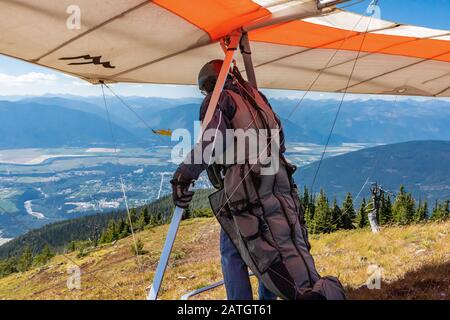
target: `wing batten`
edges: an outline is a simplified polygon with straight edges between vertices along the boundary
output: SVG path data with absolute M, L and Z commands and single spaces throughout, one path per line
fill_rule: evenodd
M 113 17 L 105 21 L 74 37 L 68 40 L 49 51 L 43 54 L 39 57 L 35 59 L 31 60 L 37 63 L 38 62 L 42 59 L 59 50 L 73 42 L 106 25 L 106 24 L 110 23 L 123 16 L 131 12 L 140 8 L 145 5 L 149 5 L 149 0 L 145 0 L 145 1 L 125 11 L 120 13 Z

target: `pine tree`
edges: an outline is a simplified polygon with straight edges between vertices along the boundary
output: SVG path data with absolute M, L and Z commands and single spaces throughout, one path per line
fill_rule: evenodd
M 342 208 L 342 212 L 341 216 L 340 223 L 342 229 L 349 230 L 354 229 L 354 224 L 356 216 L 356 213 L 354 209 L 352 195 L 348 192 L 343 203 Z
M 440 212 L 439 208 L 440 206 L 438 200 L 436 199 L 435 201 L 435 205 L 434 205 L 430 219 L 431 220 L 436 221 L 440 219 Z
M 428 216 L 428 206 L 427 201 L 423 202 L 423 204 L 420 200 L 417 208 L 416 211 L 414 218 L 414 222 L 418 223 L 422 222 L 426 220 Z
M 124 219 L 120 219 L 118 225 L 118 238 L 122 239 L 130 235 L 131 233 L 131 231 L 128 224 Z
M 450 217 L 450 200 L 446 200 L 444 204 L 443 211 L 444 209 L 444 219 L 449 219 Z
M 410 193 L 406 193 L 402 184 L 399 191 L 399 192 L 396 198 L 392 209 L 393 213 L 394 222 L 403 225 L 407 224 L 412 222 L 414 217 L 415 211 L 415 202 Z
M 407 193 L 406 200 L 406 224 L 411 223 L 414 221 L 414 217 L 416 210 L 416 206 L 415 201 L 411 193 Z
M 134 225 L 138 219 L 137 212 L 136 214 L 136 210 L 137 209 L 133 208 L 129 211 L 129 220 L 131 220 L 131 223 L 134 228 Z
M 70 246 L 69 244 L 68 251 L 70 252 L 74 252 L 76 249 L 76 243 L 75 241 L 71 241 Z
M 144 216 L 145 220 L 145 225 L 148 225 L 150 221 L 150 215 L 148 209 L 148 207 L 146 206 L 142 209 L 141 214 Z
M 191 208 L 188 207 L 188 208 L 184 210 L 183 216 L 182 218 L 183 220 L 187 220 L 192 218 L 195 217 L 195 212 L 193 212 L 192 213 Z
M 114 241 L 119 239 L 118 229 L 116 225 L 116 222 L 113 218 L 109 223 L 107 228 L 102 234 L 100 238 L 100 243 L 110 243 Z
M 436 200 L 435 205 L 431 218 L 431 220 L 436 221 L 442 221 L 449 218 L 450 215 L 449 210 L 450 210 L 449 207 L 450 205 L 449 200 L 448 200 L 441 204 Z
M 0 260 L 0 277 L 2 277 L 18 272 L 17 265 L 17 260 L 15 257 L 13 257 L 3 260 Z
M 331 211 L 332 211 L 332 223 L 333 231 L 339 230 L 343 229 L 342 218 L 342 212 L 337 202 L 336 198 L 334 198 L 334 199 Z
M 148 215 L 148 210 L 147 212 L 144 208 L 143 210 L 141 210 L 139 217 L 135 223 L 134 228 L 136 230 L 143 230 L 144 228 L 148 223 L 149 218 Z
M 31 249 L 27 246 L 23 251 L 17 263 L 17 268 L 19 272 L 24 272 L 28 270 L 29 270 L 32 265 L 33 261 L 33 257 Z
M 310 204 L 310 197 L 309 192 L 306 186 L 304 186 L 304 189 L 302 197 L 300 197 L 300 200 L 303 207 L 306 213 L 306 210 Z
M 131 245 L 131 249 L 134 255 L 141 255 L 147 253 L 144 250 L 144 245 L 141 239 L 137 239 L 136 243 Z
M 367 205 L 365 198 L 363 198 L 360 208 L 358 211 L 356 221 L 357 227 L 362 229 L 368 226 L 368 220 L 367 213 L 366 209 Z
M 329 233 L 333 231 L 332 220 L 332 213 L 329 206 L 328 200 L 324 191 L 325 190 L 321 190 L 318 197 L 316 201 L 314 216 L 314 229 L 315 233 Z
M 50 259 L 54 257 L 54 255 L 51 251 L 49 246 L 47 244 L 43 249 L 40 254 L 37 255 L 34 259 L 33 264 L 37 266 L 45 265 Z
M 306 186 L 305 185 L 302 199 L 304 210 L 305 210 L 304 215 L 306 225 L 309 229 L 311 233 L 315 233 L 314 226 L 314 216 L 315 208 L 314 199 L 312 195 L 310 195 L 308 190 Z
M 391 200 L 389 194 L 387 197 L 383 194 L 381 202 L 380 210 L 379 215 L 379 221 L 381 225 L 384 225 L 392 223 L 393 217 Z
M 314 224 L 314 207 L 309 205 L 306 207 L 305 214 L 305 219 L 306 225 L 309 229 L 311 233 L 315 233 Z
M 152 226 L 153 227 L 158 225 L 157 218 L 156 220 L 156 215 L 151 215 L 150 218 L 150 223 L 149 221 L 150 226 Z

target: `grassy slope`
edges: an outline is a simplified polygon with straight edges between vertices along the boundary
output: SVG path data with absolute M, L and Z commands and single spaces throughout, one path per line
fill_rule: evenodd
M 347 288 L 349 297 L 353 299 L 450 299 L 450 222 L 440 224 L 434 223 L 404 227 L 387 228 L 377 235 L 372 235 L 368 230 L 360 231 L 341 232 L 313 237 L 312 244 L 317 266 L 322 274 L 338 275 Z M 136 236 L 145 243 L 146 254 L 142 256 L 140 262 L 144 272 L 139 272 L 138 264 L 130 249 L 133 242 L 131 237 L 121 240 L 114 245 L 108 245 L 94 250 L 86 257 L 77 260 L 75 252 L 65 256 L 57 256 L 45 267 L 20 274 L 14 274 L 0 280 L 0 299 L 143 299 L 145 295 L 145 287 L 149 285 L 162 247 L 167 226 L 139 232 Z M 214 219 L 205 218 L 183 221 L 162 289 L 162 299 L 177 299 L 186 292 L 219 281 L 221 276 L 218 247 L 218 235 L 219 227 Z M 384 268 L 383 282 L 381 290 L 356 289 L 365 284 L 367 277 L 367 266 L 372 263 L 380 265 Z M 67 270 L 75 262 L 82 267 L 81 290 L 68 290 L 66 284 L 68 276 Z M 225 297 L 222 288 L 202 295 L 201 299 L 216 299 Z

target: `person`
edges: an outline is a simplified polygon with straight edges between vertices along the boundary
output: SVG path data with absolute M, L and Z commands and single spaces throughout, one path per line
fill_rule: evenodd
M 253 295 L 248 272 L 248 268 L 228 235 L 221 228 L 220 240 L 221 264 L 227 296 L 228 300 L 253 300 Z M 217 177 L 222 169 L 220 166 L 202 161 L 202 163 L 197 163 L 193 160 L 195 152 L 199 152 L 203 155 L 206 145 L 205 141 L 197 145 L 197 150 L 193 150 L 186 158 L 190 161 L 185 161 L 178 167 L 171 181 L 173 190 L 172 194 L 175 205 L 182 208 L 187 208 L 193 196 L 194 192 L 189 190 L 190 186 L 199 176 L 204 170 L 208 170 L 208 175 L 212 183 L 216 188 L 220 188 L 221 181 L 217 181 Z M 237 110 L 237 105 L 235 99 L 229 94 L 230 90 L 246 100 L 246 98 L 242 91 L 251 89 L 250 84 L 246 83 L 247 88 L 242 88 L 238 85 L 231 72 L 225 83 L 223 92 L 220 97 L 219 102 L 212 119 L 205 129 L 217 129 L 225 137 L 227 129 L 233 129 L 232 122 Z M 198 80 L 199 89 L 206 96 L 201 105 L 200 112 L 200 121 L 203 120 L 223 62 L 222 60 L 213 60 L 204 65 L 199 73 Z M 277 299 L 276 295 L 271 292 L 260 282 L 258 288 L 259 300 L 273 300 Z M 264 100 L 268 105 L 268 101 L 264 95 L 258 92 Z M 281 122 L 277 119 L 278 123 L 281 128 Z M 283 132 L 279 135 L 284 139 Z M 284 140 L 281 145 L 284 149 Z
M 221 242 L 222 264 L 228 299 L 252 299 L 251 288 L 247 273 L 248 266 L 263 284 L 280 298 L 290 300 L 346 300 L 345 291 L 338 278 L 331 276 L 321 276 L 316 268 L 310 245 L 302 207 L 294 177 L 296 169 L 284 156 L 285 148 L 283 128 L 280 120 L 271 107 L 266 97 L 242 77 L 235 65 L 228 73 L 224 86 L 211 118 L 204 125 L 201 138 L 177 169 L 171 181 L 173 201 L 178 207 L 187 208 L 193 196 L 190 186 L 205 169 L 216 191 L 209 196 L 211 207 L 222 229 Z M 200 119 L 204 119 L 223 64 L 222 60 L 213 60 L 206 64 L 199 73 L 199 88 L 206 96 L 200 110 Z M 265 290 L 260 284 L 260 298 L 267 298 Z

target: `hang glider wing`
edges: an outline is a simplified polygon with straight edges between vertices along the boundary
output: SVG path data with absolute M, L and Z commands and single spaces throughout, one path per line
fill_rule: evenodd
M 234 30 L 243 27 L 248 28 L 259 87 L 268 88 L 340 92 L 347 88 L 352 93 L 388 94 L 450 97 L 450 32 L 445 30 L 435 30 L 383 21 L 339 10 L 320 11 L 317 0 L 192 0 L 188 1 L 170 0 L 1 0 L 0 5 L 0 53 L 61 71 L 94 83 L 98 81 L 177 84 L 195 84 L 198 71 L 205 62 L 224 55 L 217 41 Z M 306 18 L 275 24 L 276 19 L 290 15 Z M 273 25 L 260 27 L 271 20 Z M 78 17 L 81 26 L 77 30 Z

